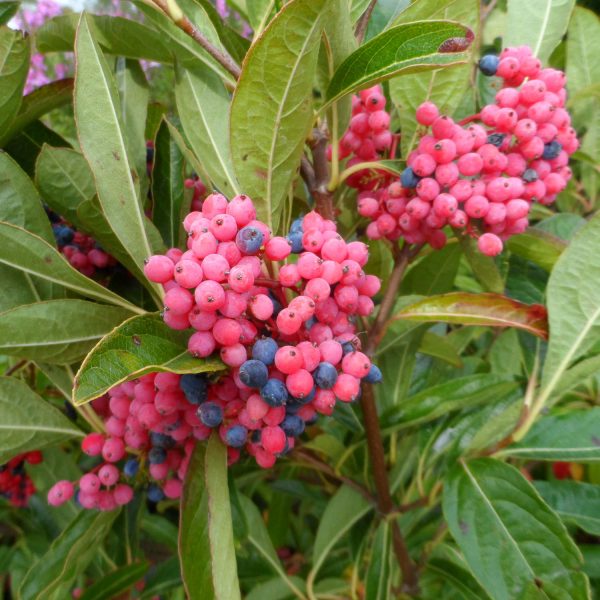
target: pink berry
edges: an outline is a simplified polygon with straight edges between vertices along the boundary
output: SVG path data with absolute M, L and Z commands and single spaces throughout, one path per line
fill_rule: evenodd
M 479 238 L 478 243 L 478 247 L 480 251 L 484 254 L 488 256 L 495 256 L 499 254 L 502 250 L 503 246 L 502 242 L 499 237 L 494 234 L 490 233 L 485 233 Z
M 54 506 L 58 506 L 69 500 L 74 495 L 74 486 L 70 481 L 63 480 L 59 481 L 49 490 L 47 498 L 50 505 Z

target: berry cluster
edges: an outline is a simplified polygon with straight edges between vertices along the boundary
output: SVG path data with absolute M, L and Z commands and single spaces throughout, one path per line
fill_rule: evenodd
M 132 500 L 134 485 L 146 485 L 149 500 L 157 502 L 165 498 L 176 499 L 181 493 L 183 480 L 196 439 L 206 440 L 212 431 L 201 423 L 197 415 L 198 405 L 208 399 L 208 384 L 203 375 L 178 375 L 170 373 L 151 373 L 133 381 L 121 384 L 111 389 L 108 394 L 93 401 L 92 405 L 95 411 L 103 420 L 106 433 L 91 433 L 83 439 L 81 446 L 83 453 L 101 460 L 90 471 L 81 477 L 78 483 L 77 502 L 88 509 L 111 510 Z M 49 492 L 48 500 L 51 505 L 60 505 L 74 496 L 76 486 L 71 481 L 58 481 Z
M 220 427 L 221 437 L 230 448 L 246 448 L 262 467 L 272 466 L 278 455 L 293 447 L 294 440 L 319 413 L 331 414 L 337 399 L 348 402 L 359 398 L 361 378 L 373 382 L 380 381 L 381 373 L 360 350 L 360 342 L 356 336 L 355 316 L 368 316 L 374 308 L 372 298 L 380 289 L 379 279 L 363 272 L 368 256 L 368 247 L 360 242 L 345 242 L 337 232 L 335 223 L 312 212 L 294 222 L 287 237 L 272 237 L 266 225 L 256 219 L 256 210 L 250 197 L 240 195 L 229 201 L 222 194 L 211 194 L 204 200 L 201 211 L 191 212 L 183 222 L 189 235 L 187 252 L 172 249 L 147 261 L 145 272 L 151 281 L 162 284 L 166 290 L 164 320 L 173 329 L 196 329 L 189 339 L 188 349 L 195 357 L 206 357 L 218 350 L 223 361 L 232 371 L 215 386 L 210 385 L 209 398 L 198 408 L 198 417 L 207 428 Z M 216 400 L 210 400 L 213 387 Z M 287 264 L 276 264 L 287 259 Z
M 45 209 L 52 223 L 52 228 L 58 248 L 72 266 L 84 275 L 89 277 L 96 276 L 105 277 L 110 274 L 110 270 L 117 265 L 116 259 L 104 251 L 93 238 L 75 229 L 61 217 L 52 211 Z
M 37 451 L 33 451 L 27 453 L 21 454 L 11 459 L 5 464 L 0 466 L 0 496 L 5 497 L 13 506 L 20 507 L 26 506 L 31 495 L 35 493 L 35 488 L 33 482 L 27 474 L 25 470 L 25 462 L 32 465 L 39 464 L 43 459 L 41 452 Z
M 416 149 L 407 158 L 407 166 L 399 180 L 373 191 L 372 187 L 363 188 L 358 197 L 358 212 L 371 220 L 366 234 L 372 239 L 386 238 L 393 240 L 403 237 L 407 242 L 441 248 L 447 242 L 443 227 L 450 226 L 478 239 L 479 251 L 492 257 L 502 251 L 504 239 L 526 230 L 531 203 L 551 204 L 572 175 L 568 165 L 569 156 L 578 148 L 578 141 L 565 105 L 566 96 L 564 72 L 549 68 L 543 69 L 528 47 L 506 48 L 499 56 L 485 55 L 480 62 L 480 69 L 486 75 L 496 75 L 503 80 L 503 87 L 496 95 L 494 103 L 485 106 L 480 113 L 456 123 L 449 117 L 441 114 L 435 104 L 427 101 L 416 110 L 417 123 L 427 128 Z
M 347 163 L 347 168 L 362 162 L 376 161 L 382 158 L 383 154 L 391 149 L 393 138 L 390 128 L 390 114 L 385 110 L 386 100 L 380 85 L 376 85 L 361 92 L 352 98 L 352 115 L 349 126 L 339 142 L 339 159 L 351 157 Z M 377 185 L 377 178 L 368 177 L 369 170 L 361 170 L 347 178 L 346 182 L 350 187 L 368 189 L 372 186 Z M 331 161 L 331 148 L 328 148 L 328 156 Z
M 206 196 L 206 187 L 200 178 L 195 174 L 193 174 L 192 177 L 185 179 L 184 184 L 187 189 L 193 189 L 193 195 L 191 203 L 191 211 L 200 211 L 202 206 L 202 202 Z

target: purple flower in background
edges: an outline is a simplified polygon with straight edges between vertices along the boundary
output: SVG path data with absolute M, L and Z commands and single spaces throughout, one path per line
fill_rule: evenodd
M 225 19 L 229 16 L 230 12 L 226 2 L 226 0 L 216 0 L 216 9 L 219 14 L 221 18 Z

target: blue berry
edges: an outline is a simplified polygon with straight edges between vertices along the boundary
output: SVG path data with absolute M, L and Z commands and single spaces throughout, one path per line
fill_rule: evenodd
M 299 217 L 293 221 L 290 227 L 290 233 L 303 232 L 303 217 Z
M 139 464 L 137 460 L 132 458 L 127 460 L 123 466 L 123 470 L 124 474 L 128 477 L 134 477 L 138 472 L 139 468 Z
M 278 344 L 271 338 L 266 337 L 256 341 L 252 349 L 252 357 L 266 365 L 270 365 L 274 363 L 275 355 L 278 349 Z
M 401 176 L 401 181 L 402 187 L 407 188 L 416 188 L 420 180 L 420 178 L 416 175 L 411 167 L 407 167 L 402 171 Z
M 558 157 L 562 149 L 562 145 L 557 141 L 552 141 L 552 142 L 545 144 L 543 153 L 542 158 L 545 160 L 551 160 Z
M 251 359 L 242 364 L 239 370 L 239 379 L 247 386 L 253 388 L 262 388 L 267 383 L 268 377 L 268 370 L 265 364 L 259 360 Z
M 175 445 L 175 440 L 170 436 L 161 433 L 157 433 L 153 432 L 150 437 L 152 446 L 156 447 L 171 448 Z
M 147 496 L 150 501 L 156 503 L 160 502 L 164 497 L 164 493 L 158 485 L 154 484 L 149 484 L 147 491 Z
M 206 401 L 208 393 L 208 385 L 205 376 L 200 374 L 195 375 L 193 374 L 186 374 L 181 376 L 179 383 L 179 387 L 184 393 L 188 401 L 192 404 L 199 404 Z
M 273 407 L 278 407 L 284 405 L 288 397 L 288 392 L 284 383 L 277 379 L 269 379 L 260 390 L 260 395 L 266 403 Z
M 362 380 L 366 382 L 372 384 L 376 384 L 381 382 L 383 378 L 382 372 L 376 365 L 372 364 L 370 369 L 367 375 Z
M 53 226 L 53 232 L 58 246 L 64 246 L 69 244 L 73 240 L 74 236 L 74 232 L 69 226 L 58 224 Z
M 295 397 L 290 394 L 288 396 L 288 406 L 301 406 L 310 403 L 314 398 L 316 394 L 316 387 L 313 388 L 306 397 L 301 398 Z
M 221 424 L 223 417 L 223 411 L 220 405 L 213 402 L 206 402 L 201 404 L 197 412 L 197 416 L 205 426 L 212 428 L 216 427 Z
M 342 347 L 343 355 L 356 351 L 356 347 L 349 341 L 347 342 L 342 343 Z
M 538 180 L 539 176 L 537 172 L 532 168 L 527 168 L 524 173 L 522 177 L 525 182 L 528 183 L 534 182 Z
M 287 238 L 291 246 L 291 252 L 297 254 L 302 252 L 304 248 L 303 247 L 303 234 L 301 230 L 296 232 L 290 232 Z
M 273 303 L 273 318 L 276 318 L 279 313 L 283 308 L 283 307 L 279 300 L 275 297 L 271 291 L 270 290 L 269 295 L 269 296 Z
M 478 64 L 479 68 L 483 75 L 490 76 L 495 75 L 500 61 L 499 57 L 495 55 L 489 54 L 490 55 L 485 55 L 480 59 Z
M 293 437 L 297 437 L 303 433 L 305 426 L 304 421 L 299 417 L 295 415 L 287 415 L 284 419 L 280 426 L 286 434 L 288 436 Z
M 322 389 L 331 389 L 335 384 L 337 380 L 338 374 L 336 367 L 330 363 L 326 362 L 321 362 L 317 367 L 313 375 L 316 385 Z
M 493 133 L 495 134 L 490 134 L 487 138 L 487 143 L 488 143 L 496 147 L 500 147 L 505 139 L 505 135 L 500 133 Z
M 252 255 L 257 253 L 262 245 L 263 241 L 263 233 L 258 228 L 251 226 L 246 226 L 239 231 L 236 236 L 236 245 L 242 254 Z
M 234 425 L 226 431 L 225 436 L 225 443 L 229 446 L 236 448 L 240 448 L 246 443 L 248 432 L 246 428 L 240 425 Z
M 173 432 L 178 429 L 181 425 L 182 424 L 180 420 L 175 421 L 175 422 L 165 426 L 163 430 L 167 433 L 169 433 Z
M 150 464 L 161 464 L 165 462 L 167 458 L 166 450 L 162 447 L 158 446 L 159 447 L 154 447 L 149 451 L 148 456 L 148 460 Z

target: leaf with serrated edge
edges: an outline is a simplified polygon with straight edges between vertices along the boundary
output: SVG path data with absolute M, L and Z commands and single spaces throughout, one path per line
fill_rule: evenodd
M 179 539 L 179 552 L 184 583 L 189 599 L 212 598 L 216 600 L 237 600 L 241 599 L 237 573 L 227 476 L 227 450 L 217 434 L 213 432 L 207 445 L 197 444 L 192 455 L 181 500 Z
M 84 433 L 71 421 L 58 410 L 31 390 L 25 383 L 17 379 L 9 377 L 0 377 L 0 462 L 4 463 L 9 459 L 21 453 L 41 449 L 77 437 L 83 437 Z
M 224 367 L 217 358 L 198 359 L 191 356 L 187 349 L 187 341 L 190 332 L 173 330 L 167 326 L 159 315 L 155 313 L 132 318 L 125 322 L 100 341 L 91 351 L 81 365 L 75 379 L 73 394 L 73 402 L 78 405 L 88 402 L 101 395 L 116 385 L 134 379 L 151 372 L 198 373 L 219 371 Z
M 230 141 L 234 168 L 244 193 L 253 198 L 260 219 L 267 223 L 272 231 L 277 231 L 283 200 L 287 195 L 289 186 L 300 164 L 301 155 L 314 118 L 312 106 L 312 88 L 317 62 L 323 10 L 327 0 L 293 0 L 286 4 L 253 45 L 245 58 L 231 107 Z

